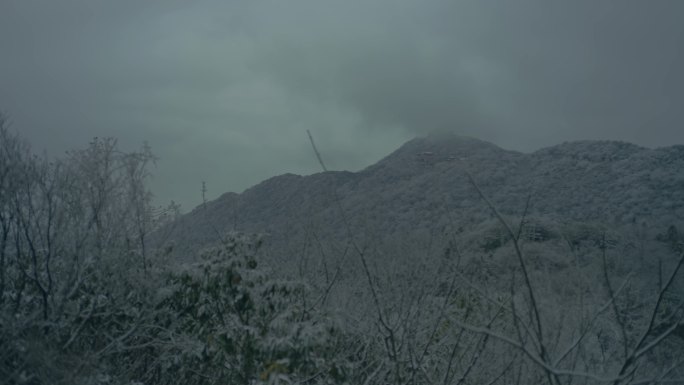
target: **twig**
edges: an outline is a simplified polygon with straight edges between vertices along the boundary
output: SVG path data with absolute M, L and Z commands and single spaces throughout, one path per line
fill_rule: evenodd
M 513 239 L 513 243 L 516 255 L 523 273 L 524 278 L 536 324 L 537 337 L 539 342 L 539 347 L 542 359 L 549 361 L 548 360 L 545 346 L 543 342 L 543 332 L 537 303 L 524 259 L 517 239 L 511 228 L 488 198 L 485 195 L 470 173 L 465 171 L 470 181 L 480 196 L 485 202 L 505 228 L 510 237 Z
M 652 310 L 648 326 L 635 346 L 631 355 L 626 358 L 619 372 L 620 377 L 621 376 L 625 375 L 639 357 L 654 347 L 675 329 L 673 327 L 669 328 L 653 341 L 644 347 L 645 340 L 653 331 L 657 314 L 664 297 L 665 292 L 667 291 L 673 282 L 676 275 L 684 262 L 684 251 L 682 251 L 676 266 L 666 283 L 660 290 L 655 304 Z M 617 385 L 617 380 L 613 383 Z M 676 322 L 673 326 L 677 326 Z
M 594 316 L 586 327 L 583 333 L 566 349 L 564 353 L 559 356 L 554 363 L 554 367 L 555 366 L 559 365 L 562 361 L 581 341 L 587 334 L 591 329 L 594 323 L 598 318 L 607 308 L 609 306 L 613 304 L 616 298 L 619 294 L 626 286 L 628 282 L 630 277 L 627 277 L 622 284 L 615 293 L 611 297 L 608 302 L 601 307 L 594 315 Z
M 457 325 L 462 328 L 476 333 L 485 334 L 497 339 L 519 349 L 521 351 L 536 364 L 547 372 L 552 374 L 555 376 L 565 376 L 582 377 L 595 380 L 601 382 L 609 382 L 618 381 L 627 377 L 628 375 L 623 374 L 618 376 L 610 377 L 602 377 L 594 374 L 582 372 L 559 369 L 549 364 L 536 354 L 532 352 L 516 341 L 506 336 L 497 333 L 489 329 L 475 326 L 463 323 L 457 320 L 453 320 Z
M 307 129 L 306 131 L 311 143 L 313 149 L 317 158 L 319 163 L 324 171 L 326 172 L 328 171 L 317 148 L 315 144 L 314 140 L 309 130 Z

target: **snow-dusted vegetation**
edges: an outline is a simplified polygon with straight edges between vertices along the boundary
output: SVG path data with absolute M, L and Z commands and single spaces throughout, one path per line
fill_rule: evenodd
M 479 141 L 442 139 L 409 142 L 403 149 L 359 174 L 329 172 L 306 177 L 287 175 L 269 180 L 240 195 L 228 194 L 178 218 L 174 207 L 155 209 L 145 184 L 153 155 L 148 147 L 124 153 L 112 139 L 94 139 L 86 149 L 73 151 L 57 161 L 34 155 L 29 145 L 2 124 L 0 136 L 0 384 L 637 384 L 684 383 L 684 249 L 681 236 L 682 174 L 673 171 L 684 161 L 678 148 L 654 151 L 614 142 L 566 144 L 527 155 L 504 151 Z M 525 185 L 533 186 L 537 194 L 529 198 Z

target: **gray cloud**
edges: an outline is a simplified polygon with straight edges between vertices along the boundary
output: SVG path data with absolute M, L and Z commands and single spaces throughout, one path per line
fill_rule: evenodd
M 621 139 L 652 147 L 684 142 L 683 118 L 684 60 L 684 26 L 680 21 L 684 4 L 679 0 L 639 1 L 580 0 L 563 2 L 532 0 L 509 1 L 391 0 L 316 1 L 312 0 L 217 1 L 21 1 L 10 0 L 0 5 L 0 109 L 10 115 L 16 128 L 38 147 L 54 154 L 87 143 L 92 136 L 116 136 L 129 149 L 147 139 L 161 159 L 153 186 L 160 201 L 178 200 L 188 209 L 199 202 L 201 180 L 207 180 L 211 198 L 227 191 L 239 191 L 272 175 L 285 172 L 309 173 L 318 171 L 304 131 L 311 129 L 332 169 L 358 169 L 373 162 L 413 136 L 435 131 L 452 131 L 492 141 L 505 148 L 528 151 L 565 140 L 588 139 Z

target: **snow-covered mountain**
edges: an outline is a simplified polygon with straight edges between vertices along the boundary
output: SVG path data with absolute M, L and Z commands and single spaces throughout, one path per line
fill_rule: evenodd
M 525 293 L 535 292 L 544 324 L 551 325 L 546 330 L 580 330 L 590 318 L 602 313 L 614 290 L 623 290 L 614 299 L 618 309 L 629 315 L 632 326 L 619 326 L 609 313 L 600 328 L 622 328 L 628 334 L 646 328 L 651 304 L 668 281 L 667 309 L 680 307 L 684 284 L 677 272 L 684 246 L 679 230 L 684 226 L 684 146 L 649 149 L 626 143 L 607 141 L 587 141 L 566 143 L 529 153 L 511 152 L 477 139 L 443 135 L 413 139 L 379 162 L 359 172 L 327 172 L 306 176 L 288 174 L 271 178 L 239 194 L 229 193 L 192 211 L 156 235 L 173 242 L 173 255 L 183 262 L 195 259 L 202 247 L 218 242 L 229 231 L 267 234 L 258 260 L 278 276 L 301 279 L 318 295 L 312 301 L 338 317 L 349 330 L 378 330 L 377 314 L 385 312 L 397 322 L 414 314 L 416 325 L 438 314 L 444 295 L 454 289 L 464 303 L 496 304 L 500 310 L 511 297 L 518 309 L 531 309 Z M 669 320 L 666 309 L 659 316 L 659 329 L 647 333 L 672 331 L 665 352 L 680 352 L 684 329 Z M 622 346 L 621 337 L 596 347 L 594 339 L 585 341 L 594 353 Z M 512 237 L 480 195 L 478 187 L 511 227 Z M 576 334 L 561 335 L 559 346 L 571 344 Z M 626 337 L 628 346 L 634 337 Z
M 359 172 L 330 171 L 307 176 L 287 174 L 270 178 L 240 194 L 227 193 L 181 217 L 173 226 L 162 231 L 165 239 L 174 239 L 177 254 L 187 259 L 198 246 L 216 242 L 224 232 L 233 230 L 268 234 L 265 242 L 270 253 L 283 258 L 298 253 L 315 239 L 323 245 L 342 244 L 350 237 L 365 245 L 387 245 L 404 250 L 419 247 L 443 248 L 451 236 L 485 226 L 492 221 L 492 214 L 468 178 L 468 172 L 500 212 L 515 221 L 522 216 L 529 198 L 527 218 L 536 218 L 537 223 L 553 223 L 561 227 L 568 223 L 599 224 L 605 228 L 624 226 L 647 229 L 653 234 L 664 234 L 670 226 L 681 229 L 684 222 L 684 145 L 650 149 L 623 142 L 607 141 L 584 141 L 564 143 L 529 153 L 509 151 L 484 141 L 455 135 L 435 135 L 411 140 L 377 163 Z

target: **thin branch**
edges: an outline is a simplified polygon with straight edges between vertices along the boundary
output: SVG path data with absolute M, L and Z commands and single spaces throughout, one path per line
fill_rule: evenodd
M 531 194 L 527 196 L 525 207 L 520 221 L 517 234 L 516 239 L 519 240 L 522 233 L 523 228 L 526 222 L 526 219 L 530 205 L 531 198 Z
M 625 323 L 618 310 L 617 305 L 617 301 L 611 301 L 614 314 L 620 327 L 620 331 L 622 336 L 623 341 L 623 359 L 626 359 L 628 352 L 628 342 L 626 328 Z M 609 293 L 610 298 L 616 298 L 608 275 L 608 270 L 606 256 L 606 248 L 605 231 L 603 234 L 602 261 L 603 276 L 605 283 Z
M 588 333 L 592 328 L 593 325 L 600 315 L 614 302 L 616 298 L 619 294 L 626 286 L 628 282 L 630 277 L 627 277 L 622 284 L 615 293 L 611 296 L 610 300 L 606 303 L 595 313 L 593 318 L 590 321 L 581 335 L 566 349 L 564 353 L 559 356 L 554 363 L 554 367 L 555 366 L 559 365 L 562 361 L 581 341 Z
M 81 332 L 86 323 L 90 320 L 96 308 L 97 302 L 97 297 L 95 297 L 93 301 L 92 305 L 86 317 L 82 321 L 66 343 L 62 346 L 62 350 L 66 350 Z
M 627 377 L 627 375 L 623 375 L 611 377 L 602 377 L 594 374 L 582 372 L 559 369 L 549 364 L 535 353 L 530 351 L 521 344 L 513 339 L 504 335 L 495 332 L 490 329 L 475 326 L 463 323 L 457 320 L 453 320 L 457 325 L 462 328 L 470 331 L 476 333 L 489 335 L 491 337 L 506 343 L 518 349 L 546 372 L 555 376 L 563 376 L 582 377 L 595 380 L 601 382 L 609 382 L 618 381 Z
M 655 347 L 664 339 L 672 333 L 676 329 L 680 326 L 684 326 L 684 322 L 680 320 L 679 322 L 674 323 L 669 327 L 662 333 L 656 337 L 648 344 L 633 354 L 634 358 L 636 359 Z
M 391 359 L 396 360 L 397 354 L 395 337 L 393 328 L 391 328 L 382 313 L 382 309 L 380 305 L 379 297 L 375 287 L 369 267 L 365 256 L 365 252 L 358 246 L 354 239 L 351 227 L 342 207 L 337 190 L 333 187 L 333 195 L 335 204 L 339 211 L 342 220 L 347 232 L 349 241 L 360 258 L 361 262 L 371 293 L 378 316 L 378 320 L 381 325 L 387 334 L 385 342 Z M 307 130 L 307 134 L 310 140 L 312 147 L 323 170 L 328 171 L 317 148 L 309 130 Z
M 485 195 L 470 173 L 466 170 L 466 174 L 474 187 L 480 196 L 485 202 L 505 228 L 507 232 L 512 239 L 516 255 L 523 273 L 524 278 L 536 324 L 537 337 L 539 342 L 539 347 L 542 358 L 543 359 L 548 361 L 548 359 L 545 346 L 543 342 L 543 332 L 537 303 L 524 259 L 517 239 L 511 228 L 496 208 Z
M 492 385 L 498 381 L 511 367 L 515 361 L 515 357 L 514 359 L 510 361 L 510 363 L 500 372 L 501 373 L 485 385 Z
M 322 169 L 327 172 L 328 170 L 324 163 L 320 154 L 316 146 L 313 138 L 311 132 L 307 129 L 306 131 L 311 143 L 313 149 L 320 165 L 321 165 Z
M 474 367 L 479 360 L 481 354 L 484 350 L 487 344 L 488 340 L 490 336 L 485 334 L 482 338 L 478 343 L 479 347 L 470 361 L 469 365 L 461 376 L 457 382 L 457 385 L 462 384 L 470 373 L 470 372 Z M 489 329 L 493 323 L 498 317 L 503 309 L 502 305 L 495 314 L 487 324 L 486 328 Z
M 647 338 L 653 331 L 657 314 L 664 297 L 664 295 L 671 285 L 680 268 L 684 263 L 684 251 L 682 251 L 677 263 L 665 285 L 660 290 L 656 302 L 652 310 L 648 325 L 635 347 L 631 355 L 626 358 L 618 374 L 622 376 L 628 373 L 628 369 L 634 365 L 638 357 L 642 355 L 657 345 L 665 337 L 672 332 L 671 327 L 646 346 L 643 346 Z M 676 322 L 673 326 L 677 326 Z M 617 385 L 617 381 L 613 384 Z

